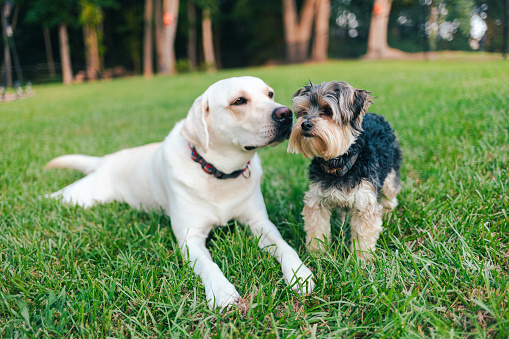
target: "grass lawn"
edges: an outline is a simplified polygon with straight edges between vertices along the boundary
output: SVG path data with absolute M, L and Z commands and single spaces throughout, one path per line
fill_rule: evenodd
M 222 71 L 215 74 L 189 74 L 151 79 L 135 78 L 71 86 L 51 85 L 34 88 L 35 97 L 0 105 L 0 337 L 262 337 L 509 337 L 509 200 L 508 196 L 509 112 L 509 62 L 432 61 L 397 61 L 375 62 L 344 61 L 318 64 Z M 349 257 L 345 246 L 350 226 L 333 217 L 332 243 L 325 252 L 317 255 L 306 252 L 302 219 L 303 195 L 307 188 L 307 158 L 286 153 L 286 145 L 260 150 L 265 172 L 262 188 L 271 220 L 314 273 L 317 285 L 314 293 L 302 299 L 284 284 L 279 264 L 257 246 L 257 239 L 241 224 L 215 230 L 207 244 L 215 261 L 244 298 L 238 306 L 225 313 L 208 310 L 200 279 L 193 274 L 192 265 L 183 261 L 166 215 L 139 212 L 117 202 L 85 209 L 39 198 L 82 177 L 78 171 L 44 169 L 45 162 L 66 152 L 99 155 L 164 139 L 174 124 L 185 116 L 194 99 L 216 80 L 237 75 L 259 76 L 274 87 L 277 101 L 290 106 L 292 94 L 307 81 L 344 80 L 359 88 L 368 89 L 377 97 L 370 111 L 385 115 L 396 131 L 403 150 L 402 189 L 397 210 L 386 219 L 374 262 L 363 267 Z

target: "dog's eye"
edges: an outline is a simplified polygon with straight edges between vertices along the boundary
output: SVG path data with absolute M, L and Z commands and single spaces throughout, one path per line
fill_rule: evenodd
M 243 97 L 241 97 L 237 98 L 234 102 L 233 101 L 231 105 L 243 105 L 247 103 L 247 99 Z
M 321 113 L 323 115 L 330 117 L 332 117 L 333 113 L 330 107 L 329 106 L 325 106 L 327 107 L 324 107 Z
M 269 98 L 273 99 L 272 98 L 274 97 L 274 93 L 273 92 L 269 92 L 268 94 Z

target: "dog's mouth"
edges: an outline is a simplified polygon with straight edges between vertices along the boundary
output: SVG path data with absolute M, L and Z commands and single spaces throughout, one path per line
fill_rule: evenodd
M 243 146 L 244 150 L 248 151 L 252 151 L 258 149 L 260 149 L 267 146 L 275 146 L 284 141 L 285 140 L 289 139 L 290 136 L 292 131 L 292 125 L 290 124 L 287 126 L 282 126 L 276 129 L 276 132 L 272 139 L 266 143 L 259 145 L 256 146 L 252 145 L 247 146 Z
M 310 138 L 314 137 L 313 133 L 309 131 L 303 131 L 302 134 L 302 136 L 306 138 Z

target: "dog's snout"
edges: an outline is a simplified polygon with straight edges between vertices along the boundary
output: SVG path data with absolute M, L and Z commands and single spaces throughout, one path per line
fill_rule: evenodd
M 311 130 L 313 126 L 313 124 L 308 120 L 304 120 L 306 121 L 302 122 L 301 126 L 302 130 L 306 132 Z
M 274 120 L 283 122 L 292 119 L 292 111 L 287 107 L 279 107 L 272 112 L 272 117 Z

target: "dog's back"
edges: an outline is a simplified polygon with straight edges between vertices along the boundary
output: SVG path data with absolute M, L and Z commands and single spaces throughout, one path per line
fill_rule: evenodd
M 367 113 L 364 118 L 362 125 L 364 132 L 366 143 L 370 151 L 369 158 L 376 162 L 378 165 L 378 182 L 382 185 L 389 172 L 394 169 L 398 178 L 401 165 L 401 151 L 399 147 L 399 143 L 391 126 L 383 116 L 372 113 Z

